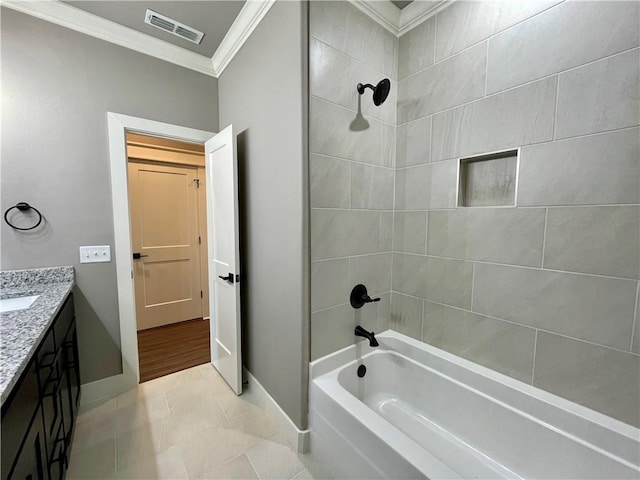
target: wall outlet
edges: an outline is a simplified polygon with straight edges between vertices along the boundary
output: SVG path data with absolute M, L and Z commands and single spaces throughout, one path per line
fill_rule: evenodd
M 102 246 L 79 246 L 80 256 L 80 263 L 86 263 L 111 262 L 111 254 L 109 245 Z

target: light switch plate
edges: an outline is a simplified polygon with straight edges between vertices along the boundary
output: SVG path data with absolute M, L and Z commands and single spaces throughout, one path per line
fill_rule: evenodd
M 80 263 L 86 263 L 111 262 L 111 254 L 109 245 L 105 245 L 101 246 L 79 246 L 80 256 Z

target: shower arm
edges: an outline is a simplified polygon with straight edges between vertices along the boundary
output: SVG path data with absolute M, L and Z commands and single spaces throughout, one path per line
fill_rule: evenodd
M 371 90 L 375 92 L 375 88 L 374 86 L 370 84 L 366 84 L 358 83 L 357 86 L 357 90 L 360 95 L 364 94 L 366 88 L 370 88 Z

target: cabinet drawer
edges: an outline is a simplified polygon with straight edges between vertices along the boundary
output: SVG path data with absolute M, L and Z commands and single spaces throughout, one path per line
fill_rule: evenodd
M 38 406 L 39 398 L 38 392 L 37 373 L 35 362 L 31 362 L 27 367 L 23 375 L 9 398 L 2 407 L 1 434 L 2 447 L 1 452 L 1 470 L 3 480 L 7 477 L 31 423 Z M 36 421 L 42 421 L 40 416 Z

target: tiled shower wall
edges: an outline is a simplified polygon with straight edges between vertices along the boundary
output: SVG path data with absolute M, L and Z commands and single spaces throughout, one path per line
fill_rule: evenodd
M 353 343 L 355 325 L 360 325 L 379 332 L 388 328 L 391 282 L 393 204 L 397 74 L 397 38 L 346 2 L 315 1 L 310 3 L 310 166 L 312 287 L 311 354 L 313 360 Z M 359 82 L 375 84 L 386 76 L 392 83 L 390 98 L 380 107 L 374 107 L 369 89 L 359 105 L 356 87 Z M 380 296 L 382 300 L 356 311 L 349 304 L 350 290 L 358 283 L 366 284 L 371 296 Z
M 394 37 L 347 3 L 319 2 L 311 5 L 311 100 L 312 305 L 312 353 L 313 359 L 352 343 L 354 323 L 380 331 L 387 326 L 518 379 L 565 397 L 635 426 L 640 426 L 640 327 L 638 323 L 640 263 L 640 27 L 639 2 L 566 2 L 537 0 L 524 2 L 457 2 L 401 37 L 397 44 L 397 67 L 394 71 Z M 519 147 L 520 159 L 516 208 L 457 208 L 457 162 L 462 157 Z M 355 86 L 359 81 L 374 82 L 387 75 L 397 96 L 375 110 L 368 93 L 363 97 L 362 112 L 370 127 L 361 131 L 348 130 L 357 113 Z M 391 298 L 357 312 L 347 305 L 351 285 L 362 281 L 378 293 L 392 291 Z M 394 126 L 398 135 L 393 151 Z M 388 218 L 393 209 L 393 228 Z
M 399 39 L 398 120 L 391 328 L 640 427 L 640 348 L 638 344 L 637 303 L 640 268 L 639 39 L 640 2 L 584 2 L 532 1 L 524 2 L 457 2 Z M 521 148 L 516 208 L 456 208 L 457 162 L 460 157 L 513 148 Z

